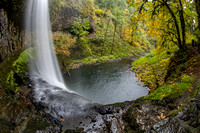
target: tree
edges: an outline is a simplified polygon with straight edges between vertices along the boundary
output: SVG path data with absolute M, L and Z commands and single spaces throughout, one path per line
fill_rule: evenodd
M 200 1 L 198 0 L 194 0 L 197 14 L 198 14 L 198 28 L 200 31 Z
M 103 52 L 106 40 L 107 40 L 107 37 L 108 29 L 110 22 L 111 19 L 109 17 L 107 24 L 105 33 L 104 40 L 102 44 L 101 57 L 103 54 Z
M 115 36 L 117 29 L 117 28 L 122 22 L 123 17 L 124 13 L 124 11 L 119 10 L 121 9 L 115 8 L 113 11 L 113 15 L 112 19 L 114 27 L 113 36 L 113 40 L 111 48 L 111 55 L 114 49 L 115 40 Z
M 113 39 L 111 50 L 111 55 L 112 53 L 114 48 L 115 40 L 115 36 L 118 24 L 117 19 L 118 18 L 114 18 L 113 21 L 114 26 Z
M 177 1 L 171 0 L 153 0 L 152 2 L 148 2 L 148 0 L 140 0 L 136 3 L 135 0 L 127 0 L 127 3 L 131 6 L 137 7 L 136 8 L 136 12 L 134 13 L 138 13 L 138 19 L 137 23 L 143 16 L 151 18 L 144 21 L 148 25 L 149 31 L 153 31 L 151 32 L 157 35 L 156 36 L 161 44 L 168 43 L 168 44 L 172 43 L 176 44 L 179 48 L 180 50 L 184 50 L 186 47 L 185 48 L 186 40 L 186 22 L 185 18 L 186 16 L 184 12 L 184 8 L 188 8 L 185 6 L 186 2 L 185 0 L 175 0 Z

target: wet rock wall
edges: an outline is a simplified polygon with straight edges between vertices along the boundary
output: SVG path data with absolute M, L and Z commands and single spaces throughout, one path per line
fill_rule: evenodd
M 24 42 L 24 32 L 23 28 L 24 22 L 23 24 L 24 19 L 23 18 L 26 1 L 22 0 L 1 0 L 0 5 L 0 63 L 4 61 L 7 58 L 13 53 L 18 50 L 25 47 Z
M 20 28 L 15 26 L 14 23 L 15 22 L 9 21 L 7 13 L 4 9 L 0 9 L 0 63 L 2 62 L 13 53 L 18 50 L 24 47 L 25 47 L 24 42 L 24 33 Z

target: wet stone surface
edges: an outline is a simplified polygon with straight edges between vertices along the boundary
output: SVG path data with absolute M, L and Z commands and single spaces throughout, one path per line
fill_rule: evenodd
M 199 133 L 200 129 L 200 115 L 199 117 L 200 110 L 199 108 L 200 104 L 199 100 L 200 96 L 200 92 L 179 112 L 173 116 L 167 116 L 167 114 L 172 111 L 168 108 L 174 107 L 175 109 L 177 105 L 175 100 L 174 103 L 164 101 L 160 102 L 144 100 L 141 98 L 131 102 L 127 102 L 109 105 L 102 105 L 85 101 L 83 102 L 83 98 L 76 95 L 77 94 L 69 95 L 61 91 L 57 91 L 55 95 L 49 92 L 45 93 L 46 97 L 39 102 L 33 98 L 34 94 L 30 89 L 24 88 L 21 93 L 17 93 L 13 98 L 7 95 L 1 90 L 0 101 L 0 128 L 2 133 L 19 132 L 32 133 L 39 132 L 43 133 L 48 132 L 58 132 L 65 131 L 65 133 L 69 133 L 73 132 L 80 133 L 85 133 L 92 132 L 103 133 L 144 132 L 159 132 L 194 133 Z M 74 99 L 72 98 L 78 99 L 70 103 L 66 102 L 65 99 Z M 46 104 L 45 99 L 51 100 L 51 104 Z M 71 104 L 75 106 L 69 110 L 68 105 L 69 103 Z M 83 103 L 82 106 L 76 104 L 82 101 Z
M 42 86 L 45 86 L 45 88 L 41 88 L 41 82 L 37 82 L 40 83 L 35 86 L 37 89 L 34 89 L 32 93 L 33 98 L 33 102 L 36 106 L 36 109 L 41 112 L 42 115 L 47 119 L 53 123 L 62 126 L 62 130 L 66 130 L 66 132 L 74 131 L 79 132 L 114 132 L 112 133 L 118 132 L 122 132 L 124 129 L 124 124 L 122 116 L 122 113 L 128 108 L 130 104 L 126 103 L 119 105 L 102 105 L 94 103 L 93 103 L 74 93 L 70 93 L 54 87 L 49 90 L 58 90 L 56 91 L 48 91 L 44 89 L 53 87 L 49 85 L 44 82 L 42 82 Z M 38 88 L 42 89 L 45 93 L 37 94 L 37 92 L 36 92 Z
M 30 88 L 29 89 L 25 87 L 20 93 L 16 93 L 16 95 L 14 96 L 10 96 L 6 94 L 1 89 L 0 102 L 0 132 L 3 133 L 12 133 L 10 132 L 19 133 L 23 133 L 21 132 L 28 133 L 33 133 L 39 131 L 56 131 L 54 132 L 60 131 L 59 127 L 50 123 L 44 118 L 35 110 L 35 106 L 32 103 L 28 96 Z
M 154 133 L 155 132 L 167 133 L 166 132 L 172 133 L 170 132 L 179 133 L 199 133 L 200 129 L 200 100 L 199 102 L 200 96 L 200 90 L 197 95 L 191 100 L 187 103 L 179 103 L 179 106 L 177 103 L 184 98 L 186 99 L 188 98 L 184 95 L 174 101 L 169 102 L 169 100 L 165 101 L 166 100 L 158 101 L 140 100 L 136 100 L 133 104 L 124 115 L 124 119 L 127 123 L 125 129 L 127 131 L 134 132 L 132 131 L 150 132 Z M 175 113 L 171 113 L 177 108 L 181 109 Z M 179 108 L 181 108 L 182 104 L 186 104 L 186 106 L 182 109 Z

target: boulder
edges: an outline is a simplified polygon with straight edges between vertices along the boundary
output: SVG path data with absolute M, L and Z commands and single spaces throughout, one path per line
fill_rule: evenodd
M 81 17 L 82 19 L 87 18 L 89 19 L 91 28 L 90 33 L 94 31 L 95 30 L 95 26 L 94 15 L 95 17 L 94 5 L 93 0 L 59 0 L 61 1 L 52 0 L 50 4 L 51 19 L 52 29 L 54 31 L 71 31 L 73 23 L 75 22 L 78 17 Z

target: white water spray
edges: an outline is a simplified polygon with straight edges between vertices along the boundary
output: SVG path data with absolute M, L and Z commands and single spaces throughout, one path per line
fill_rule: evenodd
M 29 40 L 31 45 L 34 45 L 36 58 L 32 64 L 31 67 L 31 74 L 32 78 L 39 78 L 45 81 L 54 86 L 55 86 L 68 90 L 65 85 L 63 79 L 61 72 L 59 68 L 57 60 L 54 49 L 52 37 L 51 32 L 51 28 L 50 24 L 49 13 L 48 0 L 29 0 L 29 1 L 26 12 L 26 34 L 27 40 Z

